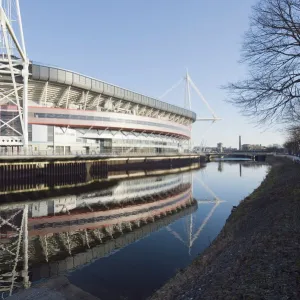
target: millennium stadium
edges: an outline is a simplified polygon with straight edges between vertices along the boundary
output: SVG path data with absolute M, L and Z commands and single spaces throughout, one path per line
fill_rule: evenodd
M 71 71 L 30 63 L 29 68 L 28 93 L 28 141 L 29 149 L 37 151 L 53 150 L 57 153 L 69 153 L 75 151 L 82 153 L 103 152 L 107 153 L 121 151 L 125 153 L 132 151 L 163 153 L 168 152 L 182 152 L 191 136 L 191 124 L 196 120 L 196 114 L 191 111 L 100 81 Z M 6 103 L 1 103 L 1 119 L 5 122 L 13 121 L 1 128 L 2 146 L 17 150 L 24 143 L 19 133 L 23 132 L 19 120 L 17 106 Z M 2 83 L 7 78 L 3 76 L 0 84 L 3 89 Z M 8 75 L 6 83 L 11 80 Z M 22 90 L 20 90 L 20 100 L 22 97 Z
M 18 0 L 3 0 L 0 9 L 1 26 L 0 83 L 0 154 L 18 154 L 25 150 L 32 154 L 43 153 L 52 153 L 64 155 L 71 154 L 129 154 L 133 153 L 150 154 L 174 154 L 187 152 L 190 148 L 192 124 L 197 120 L 195 113 L 186 105 L 189 109 L 179 107 L 139 93 L 134 92 L 76 72 L 33 62 L 27 56 L 21 16 Z M 190 103 L 190 85 L 196 88 L 187 73 L 186 80 L 186 103 Z M 11 8 L 15 9 L 16 22 L 12 22 Z M 213 112 L 213 118 L 200 120 L 217 120 Z M 9 3 L 14 2 L 13 6 Z

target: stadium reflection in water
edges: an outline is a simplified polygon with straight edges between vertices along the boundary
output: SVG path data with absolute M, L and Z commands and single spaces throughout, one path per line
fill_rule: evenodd
M 25 204 L 6 204 L 1 206 L 1 263 L 1 291 L 12 292 L 16 287 L 29 286 L 30 282 L 64 273 L 89 263 L 94 260 L 108 255 L 121 248 L 171 223 L 175 220 L 191 213 L 197 209 L 197 203 L 193 200 L 191 186 L 192 173 L 185 173 L 125 180 L 114 186 L 107 189 L 76 195 L 69 195 L 37 201 Z
M 198 171 L 125 179 L 104 189 L 96 189 L 85 192 L 71 194 L 29 202 L 2 204 L 0 208 L 0 290 L 5 296 L 23 287 L 28 287 L 37 281 L 59 275 L 67 275 L 71 282 L 101 299 L 121 299 L 125 297 L 132 299 L 144 299 L 160 286 L 179 269 L 185 267 L 197 254 L 205 249 L 219 232 L 234 205 L 258 185 L 267 171 L 267 166 L 252 163 L 234 164 L 222 163 L 222 168 L 218 162 L 208 164 L 206 168 Z M 234 183 L 234 190 L 229 183 Z M 243 167 L 243 178 L 240 172 Z

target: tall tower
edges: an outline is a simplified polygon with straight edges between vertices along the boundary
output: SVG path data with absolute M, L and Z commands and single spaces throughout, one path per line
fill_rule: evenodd
M 239 137 L 239 151 L 243 150 L 242 149 L 241 138 L 241 134 Z
M 23 146 L 26 152 L 28 144 L 28 89 L 29 61 L 27 57 L 23 32 L 22 22 L 19 4 L 19 0 L 0 0 L 0 92 L 0 136 L 4 137 L 1 141 L 1 146 L 14 146 L 18 145 Z

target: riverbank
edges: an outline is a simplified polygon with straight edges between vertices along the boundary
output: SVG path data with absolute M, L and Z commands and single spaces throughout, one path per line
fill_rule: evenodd
M 300 299 L 300 169 L 299 165 L 286 158 L 268 158 L 269 162 L 272 167 L 262 184 L 249 196 L 245 198 L 231 214 L 221 232 L 208 249 L 203 252 L 188 268 L 178 274 L 168 282 L 151 297 L 152 300 L 185 299 Z

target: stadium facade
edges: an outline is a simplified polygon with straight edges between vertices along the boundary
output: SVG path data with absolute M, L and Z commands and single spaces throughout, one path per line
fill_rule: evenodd
M 67 154 L 76 152 L 81 154 L 118 153 L 128 154 L 133 152 L 146 153 L 180 153 L 187 150 L 191 136 L 191 125 L 196 119 L 196 114 L 192 111 L 169 104 L 146 96 L 96 79 L 63 69 L 34 63 L 30 63 L 29 68 L 28 93 L 28 141 L 30 151 L 42 152 L 47 151 L 62 154 Z M 8 126 L 2 126 L 0 139 L 2 151 L 19 151 L 22 146 L 23 142 L 19 134 L 22 130 L 18 115 L 18 107 L 2 99 L 0 110 L 0 119 L 6 122 L 11 121 Z M 5 89 L 11 80 L 11 76 L 1 73 L 0 88 Z M 22 85 L 22 76 L 16 79 Z M 19 97 L 22 98 L 23 89 L 20 89 Z

